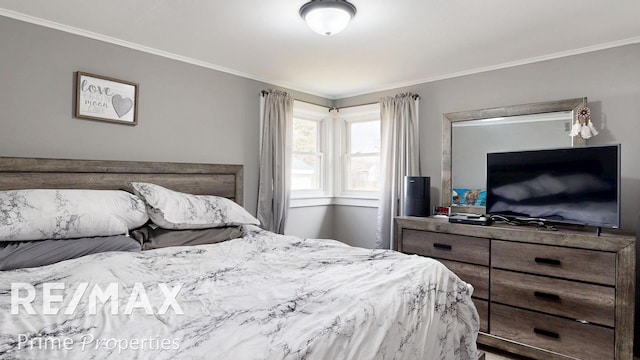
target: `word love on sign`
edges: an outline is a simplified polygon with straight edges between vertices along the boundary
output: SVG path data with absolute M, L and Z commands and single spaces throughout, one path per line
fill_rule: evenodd
M 77 72 L 76 85 L 76 107 L 75 116 L 79 118 L 98 120 L 121 123 L 132 125 L 137 125 L 137 112 L 138 84 L 130 82 L 83 72 Z

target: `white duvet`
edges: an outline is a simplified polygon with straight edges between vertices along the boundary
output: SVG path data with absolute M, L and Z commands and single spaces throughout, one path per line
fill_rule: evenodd
M 249 231 L 245 237 L 216 244 L 191 247 L 173 247 L 137 253 L 101 253 L 38 268 L 0 272 L 0 359 L 360 359 L 476 359 L 476 340 L 478 329 L 478 316 L 470 297 L 473 289 L 436 260 L 384 250 L 370 250 L 351 247 L 336 241 L 303 239 L 276 235 L 261 231 Z M 12 314 L 12 284 L 27 283 L 35 288 L 35 299 L 30 302 L 36 314 L 29 314 L 24 305 L 18 306 L 19 314 Z M 50 283 L 63 284 L 65 290 L 53 290 L 59 301 L 50 302 L 48 306 L 59 309 L 57 314 L 47 315 L 43 309 L 43 288 Z M 105 289 L 114 282 L 118 289 L 117 302 L 95 300 L 95 312 L 91 308 L 91 289 Z M 74 298 L 82 284 L 88 288 L 82 297 Z M 13 294 L 25 302 L 26 288 Z M 151 307 L 145 309 L 145 294 Z M 79 304 L 72 313 L 74 300 Z M 119 314 L 110 314 L 115 306 Z

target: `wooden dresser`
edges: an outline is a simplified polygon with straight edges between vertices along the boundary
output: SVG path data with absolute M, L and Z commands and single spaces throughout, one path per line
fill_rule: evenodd
M 631 236 L 607 234 L 596 236 L 595 232 L 566 230 L 545 231 L 534 228 L 494 224 L 490 226 L 451 224 L 445 219 L 405 217 L 397 217 L 395 240 L 399 251 L 436 258 L 474 287 L 473 299 L 481 319 L 478 343 L 538 359 L 633 359 L 633 339 L 635 271 L 635 238 Z

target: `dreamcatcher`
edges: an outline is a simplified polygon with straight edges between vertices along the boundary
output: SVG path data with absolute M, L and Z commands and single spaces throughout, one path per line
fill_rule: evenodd
M 573 137 L 578 135 L 584 139 L 588 139 L 599 134 L 598 130 L 593 126 L 591 119 L 590 109 L 585 106 L 578 110 L 575 121 L 572 127 L 571 131 L 569 135 Z

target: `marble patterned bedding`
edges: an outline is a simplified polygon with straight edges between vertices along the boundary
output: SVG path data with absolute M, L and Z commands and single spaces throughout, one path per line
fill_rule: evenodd
M 276 235 L 248 226 L 243 237 L 216 244 L 165 248 L 137 253 L 117 252 L 95 254 L 42 267 L 0 272 L 0 359 L 473 359 L 477 359 L 475 343 L 479 325 L 477 312 L 471 300 L 472 288 L 435 260 L 390 251 L 355 248 L 333 240 L 316 240 Z M 35 289 L 34 299 L 29 302 L 36 314 L 28 314 L 25 304 L 12 309 L 12 283 L 27 283 Z M 113 282 L 117 287 L 117 297 L 100 299 L 98 289 L 108 293 Z M 44 288 L 50 283 L 63 284 L 65 290 L 49 290 L 56 298 L 47 297 Z M 28 286 L 13 295 L 26 303 Z M 57 308 L 58 314 L 45 314 Z M 84 295 L 76 296 L 84 288 Z

